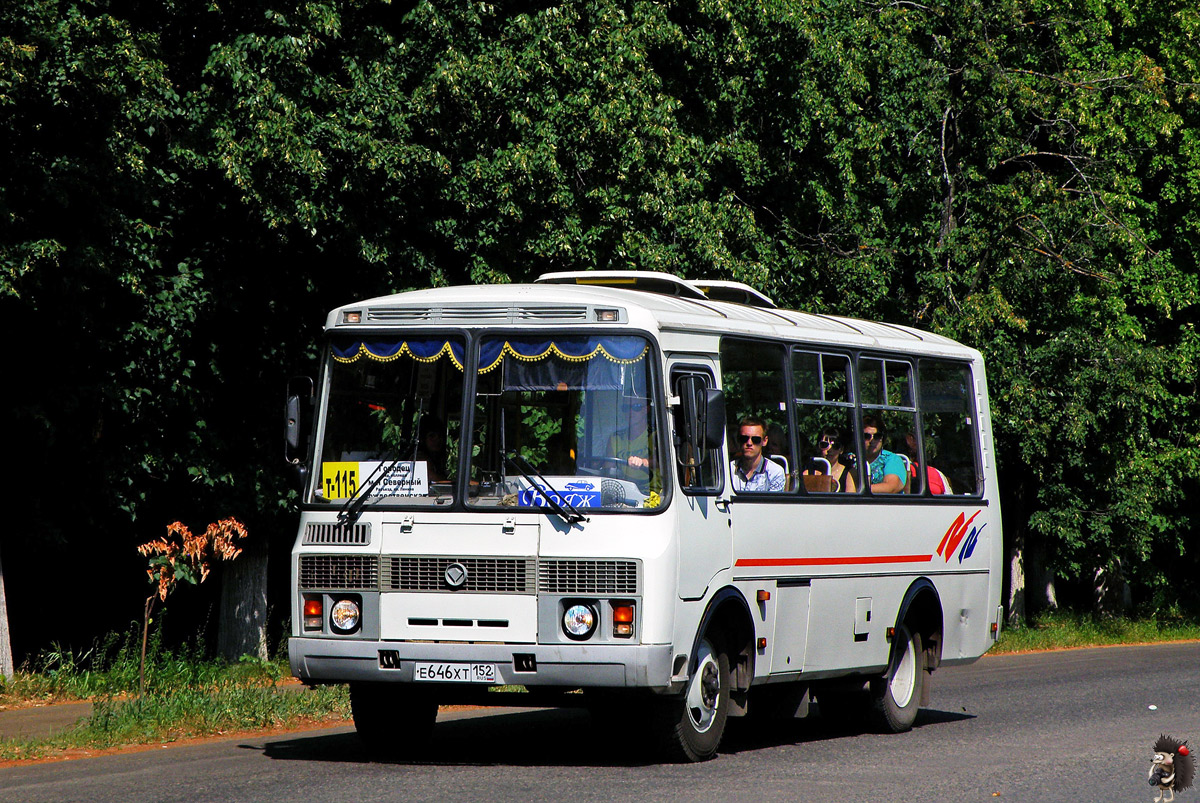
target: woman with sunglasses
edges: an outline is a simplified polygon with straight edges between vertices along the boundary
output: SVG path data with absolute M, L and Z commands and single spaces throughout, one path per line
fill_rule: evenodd
M 817 452 L 816 457 L 822 460 L 816 462 L 817 470 L 810 469 L 803 472 L 807 475 L 826 473 L 824 460 L 828 462 L 828 472 L 836 484 L 834 488 L 844 492 L 855 493 L 857 488 L 853 472 L 848 470 L 848 466 L 840 462 L 840 458 L 843 452 L 843 439 L 839 429 L 831 427 L 826 427 L 821 431 L 817 445 Z

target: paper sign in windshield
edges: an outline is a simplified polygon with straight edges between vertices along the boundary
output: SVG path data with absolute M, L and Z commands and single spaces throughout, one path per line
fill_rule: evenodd
M 548 485 L 538 483 L 536 487 L 523 490 L 518 494 L 518 506 L 527 507 L 551 507 L 550 499 L 562 506 L 569 506 L 581 509 L 601 506 L 601 494 L 599 481 L 590 478 L 568 477 L 546 478 Z
M 344 461 L 340 462 L 326 462 L 322 464 L 322 489 L 325 498 L 331 500 L 348 498 L 357 494 L 359 486 L 368 483 L 379 466 L 389 466 L 391 461 Z M 426 461 L 403 461 L 393 465 L 370 493 L 370 498 L 428 496 L 428 474 Z

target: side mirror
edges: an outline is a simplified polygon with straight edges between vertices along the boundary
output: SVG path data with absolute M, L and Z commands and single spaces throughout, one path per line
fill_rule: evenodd
M 685 450 L 680 449 L 680 460 L 688 465 L 703 465 L 709 454 L 709 449 L 720 449 L 724 436 L 725 406 L 723 392 L 718 389 L 708 388 L 703 378 L 695 373 L 678 377 L 675 387 L 676 395 L 680 398 L 677 433 L 682 443 L 692 448 L 686 452 L 692 456 L 684 460 Z
M 724 441 L 726 412 L 723 391 L 719 389 L 707 388 L 705 392 L 704 405 L 704 424 L 703 428 L 705 449 L 720 449 Z
M 311 414 L 314 391 L 314 384 L 310 377 L 298 377 L 288 381 L 285 408 L 285 459 L 290 465 L 304 465 L 307 457 L 308 437 L 311 427 Z

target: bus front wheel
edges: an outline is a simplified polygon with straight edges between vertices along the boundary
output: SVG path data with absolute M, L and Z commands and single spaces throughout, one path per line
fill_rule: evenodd
M 906 624 L 895 629 L 891 658 L 886 674 L 870 681 L 870 696 L 875 722 L 883 731 L 897 733 L 909 730 L 914 723 L 919 709 L 926 677 L 922 639 L 919 632 L 909 629 Z
M 412 757 L 428 745 L 436 719 L 438 707 L 436 701 L 406 685 L 387 683 L 356 682 L 349 685 L 351 710 L 356 731 L 370 755 L 378 760 L 394 760 Z
M 657 730 L 667 757 L 677 761 L 698 762 L 710 759 L 715 756 L 724 733 L 729 709 L 730 678 L 729 659 L 724 650 L 717 649 L 706 637 L 700 644 L 697 656 L 697 665 L 682 697 L 660 701 L 657 716 Z

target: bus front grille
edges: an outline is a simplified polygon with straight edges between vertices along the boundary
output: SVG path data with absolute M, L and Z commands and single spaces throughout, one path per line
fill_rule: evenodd
M 539 566 L 539 591 L 544 593 L 567 594 L 600 594 L 633 595 L 638 593 L 637 563 L 632 561 L 564 559 L 542 561 Z
M 549 559 L 484 557 L 373 555 L 301 555 L 299 563 L 299 587 L 303 589 L 464 593 L 572 594 L 636 595 L 640 593 L 637 561 L 582 559 Z M 453 571 L 450 576 L 466 574 L 460 585 L 451 586 L 446 571 L 456 564 L 466 572 Z
M 379 562 L 377 556 L 367 555 L 301 555 L 299 563 L 299 588 L 305 589 L 354 590 L 377 590 L 379 585 Z
M 354 545 L 370 545 L 370 523 L 357 523 L 350 527 L 345 527 L 336 523 L 310 523 L 306 525 L 303 544 Z
M 506 593 L 534 593 L 536 563 L 533 559 L 519 558 L 426 556 L 384 556 L 382 566 L 381 587 L 383 591 Z M 451 586 L 447 580 L 447 571 L 453 564 L 460 564 L 465 571 L 465 579 L 458 587 Z

